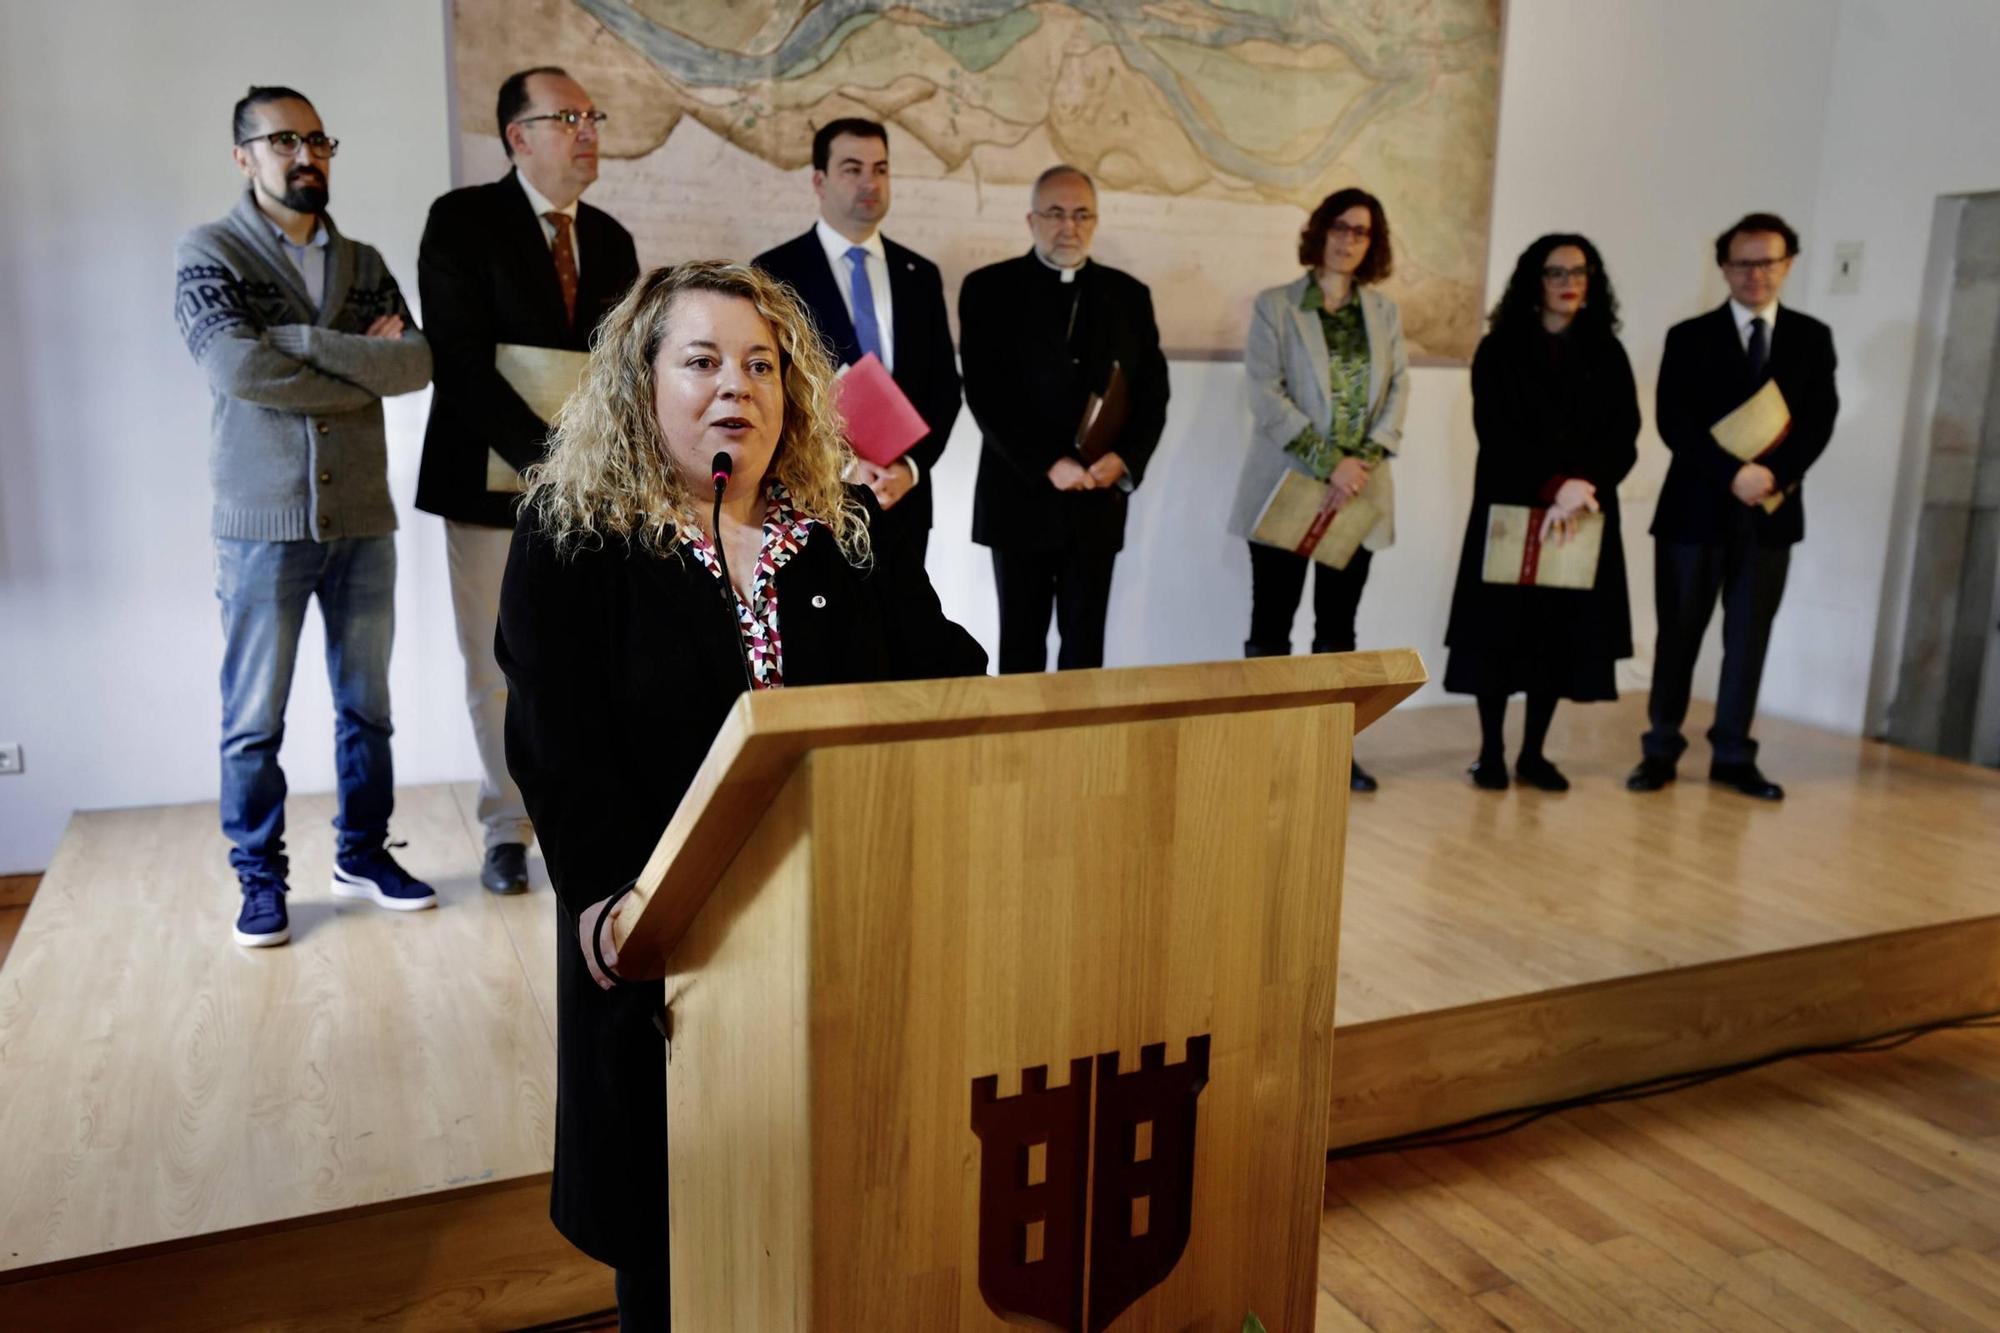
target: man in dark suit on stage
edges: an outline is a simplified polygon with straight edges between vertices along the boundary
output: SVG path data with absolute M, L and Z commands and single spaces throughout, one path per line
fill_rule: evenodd
M 870 486 L 883 511 L 882 523 L 893 527 L 922 563 L 934 514 L 929 478 L 945 448 L 961 403 L 961 384 L 954 356 L 940 273 L 935 263 L 883 236 L 879 229 L 892 201 L 887 134 L 883 125 L 858 117 L 831 121 L 814 133 L 812 182 L 820 203 L 820 218 L 812 229 L 754 258 L 754 265 L 794 288 L 841 365 L 850 365 L 874 351 L 930 429 L 899 460 L 884 469 L 857 458 L 850 480 Z
M 1101 667 L 1113 564 L 1123 543 L 1128 494 L 1140 480 L 1164 428 L 1169 386 L 1149 289 L 1136 278 L 1088 259 L 1097 221 L 1097 196 L 1088 174 L 1059 165 L 1043 173 L 1033 188 L 1028 222 L 1034 246 L 1027 254 L 970 273 L 960 292 L 960 320 L 967 402 L 984 436 L 974 502 L 973 540 L 991 548 L 1000 611 L 1000 672 L 1043 671 L 1052 606 L 1060 633 L 1058 669 Z M 1129 413 L 1110 449 L 1086 466 L 1076 447 L 1089 396 L 1107 389 L 1115 361 L 1124 380 Z
M 1722 307 L 1670 329 L 1658 377 L 1656 424 L 1673 455 L 1651 529 L 1656 541 L 1655 578 L 1658 638 L 1643 757 L 1626 781 L 1634 791 L 1655 791 L 1674 780 L 1695 662 L 1719 592 L 1724 611 L 1722 672 L 1714 724 L 1707 734 L 1712 746 L 1710 780 L 1761 799 L 1780 800 L 1784 790 L 1760 771 L 1750 733 L 1770 632 L 1784 589 L 1791 549 L 1804 535 L 1803 477 L 1830 441 L 1838 409 L 1833 340 L 1826 324 L 1778 304 L 1778 295 L 1798 251 L 1798 235 L 1776 215 L 1753 212 L 1716 239 L 1716 257 L 1732 295 Z M 1791 424 L 1775 446 L 1748 463 L 1724 450 L 1710 430 L 1769 381 L 1775 381 L 1789 409 Z
M 493 649 L 501 583 L 515 519 L 520 471 L 541 459 L 550 427 L 496 369 L 496 347 L 502 343 L 583 352 L 599 320 L 626 294 L 639 272 L 630 234 L 607 214 L 579 201 L 598 173 L 599 113 L 585 90 L 559 68 L 539 67 L 511 75 L 498 94 L 497 124 L 514 169 L 498 181 L 452 191 L 434 202 L 420 245 L 417 277 L 436 364 L 435 385 L 420 471 L 416 505 L 445 519 L 450 582 L 471 718 L 483 773 L 478 808 L 486 848 L 480 881 L 495 893 L 516 893 L 527 889 L 526 848 L 534 834 L 520 791 L 507 772 L 504 750 L 506 686 Z

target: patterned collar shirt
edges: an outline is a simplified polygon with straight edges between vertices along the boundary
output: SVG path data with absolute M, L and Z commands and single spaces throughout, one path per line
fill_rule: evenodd
M 768 487 L 761 549 L 752 573 L 752 589 L 748 601 L 728 587 L 737 614 L 738 629 L 748 655 L 753 687 L 759 689 L 779 688 L 784 684 L 776 573 L 805 545 L 814 522 L 794 508 L 784 487 L 774 481 Z M 712 541 L 697 527 L 693 529 L 688 542 L 698 560 L 720 582 L 724 576 Z

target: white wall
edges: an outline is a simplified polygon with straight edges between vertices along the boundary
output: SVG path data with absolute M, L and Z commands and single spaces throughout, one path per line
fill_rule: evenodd
M 1853 295 L 1827 295 L 1822 265 L 1811 308 L 1832 324 L 1841 358 L 1841 425 L 1831 450 L 1812 475 L 1814 540 L 1793 567 L 1786 611 L 1790 657 L 1814 651 L 1814 670 L 1798 672 L 1798 715 L 1848 729 L 1879 729 L 1896 689 L 1895 675 L 1927 455 L 1924 411 L 1913 412 L 1913 398 L 1935 390 L 1934 376 L 1923 375 L 1940 350 L 1925 317 L 1925 268 L 1938 196 L 2000 190 L 2000 11 L 1988 0 L 1929 0 L 1918 6 L 1891 0 L 1845 0 L 1831 76 L 1842 94 L 1829 105 L 1814 226 L 1821 255 L 1839 241 L 1864 244 L 1861 289 Z
M 292 82 L 312 96 L 344 147 L 331 177 L 341 225 L 381 248 L 408 290 L 426 203 L 450 184 L 444 17 L 437 5 L 394 0 L 328 5 L 93 0 L 86 4 L 0 5 L 0 209 L 0 574 L 0 738 L 27 746 L 28 773 L 0 779 L 0 872 L 43 867 L 71 809 L 213 798 L 219 653 L 207 536 L 206 391 L 174 332 L 170 311 L 171 244 L 183 227 L 225 211 L 237 190 L 221 122 L 248 82 Z M 1583 229 L 1602 245 L 1625 302 L 1626 336 L 1647 410 L 1664 327 L 1722 299 L 1708 240 L 1744 210 L 1771 207 L 1794 219 L 1809 246 L 1787 297 L 1833 322 L 1843 351 L 1844 423 L 1812 483 L 1812 535 L 1800 554 L 1766 674 L 1766 709 L 1856 731 L 1862 723 L 1927 219 L 1936 191 L 1994 186 L 1994 38 L 1986 1 L 1764 0 L 1515 0 L 1508 17 L 1490 288 L 1497 292 L 1519 250 L 1543 230 Z M 1247 432 L 1237 365 L 1176 364 L 1171 430 L 1135 510 L 1115 593 L 1109 649 L 1114 665 L 1233 656 L 1247 626 L 1247 558 L 1219 529 Z M 1360 616 L 1364 644 L 1417 646 L 1441 676 L 1441 638 L 1469 493 L 1473 445 L 1464 371 L 1417 370 L 1399 480 L 1399 546 L 1377 560 Z M 420 781 L 469 777 L 476 767 L 462 708 L 438 522 L 410 509 L 425 397 L 391 404 L 391 472 L 403 517 L 394 685 L 399 778 Z M 976 440 L 964 418 L 940 473 L 933 572 L 948 606 L 993 646 L 993 595 L 985 555 L 965 542 Z M 323 680 L 311 664 L 298 675 L 284 760 L 296 790 L 330 787 L 331 724 Z M 1626 497 L 1641 685 L 1651 646 L 1650 550 L 1642 535 L 1665 459 L 1649 425 Z M 1827 299 L 1825 261 L 1836 238 L 1869 242 L 1862 296 Z
M 444 20 L 439 6 L 402 0 L 274 5 L 235 0 L 0 4 L 0 466 L 0 740 L 24 744 L 26 774 L 0 778 L 0 872 L 43 868 L 72 809 L 214 798 L 218 769 L 220 639 L 209 544 L 208 389 L 176 333 L 172 312 L 172 247 L 183 229 L 228 211 L 243 183 L 230 161 L 229 108 L 251 82 L 292 84 L 312 98 L 342 148 L 332 167 L 333 211 L 345 229 L 380 248 L 413 301 L 415 252 L 428 200 L 449 186 Z M 476 764 L 463 708 L 438 521 L 410 509 L 427 394 L 390 402 L 390 465 L 404 528 L 399 540 L 398 635 L 392 673 L 398 778 L 415 782 L 466 776 Z M 315 615 L 297 673 L 283 760 L 295 790 L 332 787 L 331 715 Z

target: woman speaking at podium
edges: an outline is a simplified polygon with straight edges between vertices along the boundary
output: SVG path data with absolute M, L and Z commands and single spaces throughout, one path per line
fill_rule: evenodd
M 922 567 L 885 536 L 871 541 L 872 499 L 841 480 L 852 456 L 833 405 L 834 371 L 808 318 L 784 287 L 751 267 L 698 262 L 648 273 L 604 321 L 577 390 L 561 414 L 546 461 L 531 470 L 504 580 L 496 648 L 510 685 L 506 731 L 509 768 L 525 795 L 558 900 L 558 1096 L 551 1218 L 572 1244 L 616 1270 L 621 1327 L 661 1329 L 668 1319 L 665 1049 L 652 1021 L 664 1004 L 661 982 L 620 978 L 605 905 L 638 875 L 738 694 L 747 688 L 981 674 L 987 661 L 978 643 L 946 617 Z

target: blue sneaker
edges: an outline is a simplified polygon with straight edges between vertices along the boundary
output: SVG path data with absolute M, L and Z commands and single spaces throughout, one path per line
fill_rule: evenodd
M 356 855 L 337 857 L 332 879 L 332 892 L 337 897 L 364 899 L 391 910 L 412 911 L 433 908 L 436 904 L 436 894 L 430 886 L 408 874 L 384 847 Z
M 289 924 L 285 898 L 288 888 L 282 877 L 267 873 L 254 872 L 241 877 L 243 904 L 234 927 L 234 942 L 243 947 L 265 947 L 285 944 L 289 939 Z

